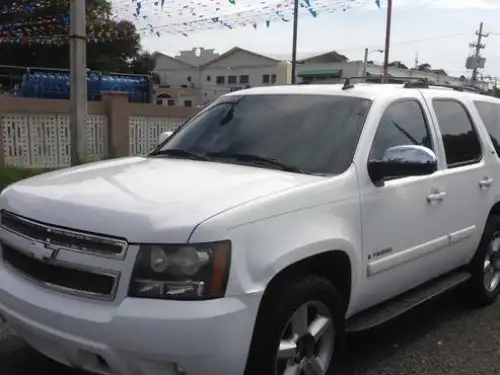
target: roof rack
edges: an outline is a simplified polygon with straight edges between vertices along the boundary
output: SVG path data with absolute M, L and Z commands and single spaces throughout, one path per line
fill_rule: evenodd
M 435 83 L 431 81 L 427 78 L 419 77 L 411 77 L 393 76 L 389 76 L 388 80 L 406 81 L 403 87 L 406 88 L 415 88 L 424 89 L 434 87 L 439 87 L 452 89 L 456 91 L 465 92 L 471 92 L 476 93 L 482 95 L 489 95 L 491 94 L 487 91 L 474 86 L 468 85 L 455 85 L 447 83 Z M 348 77 L 340 77 L 337 79 L 343 79 L 344 83 L 342 89 L 343 90 L 348 90 L 353 88 L 356 86 L 350 81 L 356 79 L 362 79 L 366 81 L 382 80 L 384 77 L 375 77 L 353 76 Z M 298 84 L 311 84 L 303 82 Z M 389 82 L 389 84 L 394 84 L 394 82 L 392 83 Z
M 344 82 L 344 84 L 342 88 L 342 90 L 347 90 L 355 87 L 352 83 L 351 85 L 350 78 L 346 78 Z
M 472 92 L 480 94 L 488 94 L 487 92 L 479 88 L 473 86 L 465 85 L 459 85 L 447 84 L 435 83 L 428 81 L 421 80 L 416 82 L 408 82 L 404 84 L 404 88 L 422 88 L 439 87 L 452 89 L 456 91 L 465 92 Z
M 361 79 L 368 82 L 373 81 L 382 81 L 383 77 L 382 76 L 378 77 L 362 76 L 352 76 L 348 77 L 339 77 L 339 79 L 343 79 L 344 81 L 344 85 L 341 89 L 346 90 L 356 87 L 351 82 L 351 80 L 356 79 Z M 408 81 L 421 81 L 426 80 L 425 78 L 415 77 L 390 76 L 386 78 L 389 80 Z
M 485 95 L 489 95 L 488 92 L 477 87 L 469 85 L 457 85 L 445 83 L 435 83 L 431 81 L 427 78 L 419 77 L 409 77 L 391 76 L 386 78 L 390 80 L 398 80 L 405 81 L 403 88 L 419 88 L 423 89 L 433 87 L 439 87 L 452 89 L 456 91 L 465 92 L 473 92 L 479 94 Z M 350 77 L 340 77 L 340 79 L 344 79 L 344 85 L 341 90 L 346 90 L 356 87 L 351 82 L 352 79 L 360 79 L 373 81 L 374 80 L 382 80 L 384 77 L 373 77 L 355 76 Z

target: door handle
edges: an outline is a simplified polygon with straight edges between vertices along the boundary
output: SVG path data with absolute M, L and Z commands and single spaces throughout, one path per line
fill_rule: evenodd
M 491 187 L 493 183 L 493 179 L 488 177 L 485 177 L 485 178 L 479 181 L 479 184 L 480 188 L 487 188 Z
M 427 201 L 428 203 L 439 202 L 443 200 L 445 198 L 446 194 L 445 192 L 433 192 L 427 196 Z

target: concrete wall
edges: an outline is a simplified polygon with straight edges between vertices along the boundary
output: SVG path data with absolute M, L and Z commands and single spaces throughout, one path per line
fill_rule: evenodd
M 0 165 L 48 168 L 69 166 L 71 153 L 70 130 L 70 102 L 66 100 L 34 99 L 11 97 L 0 97 Z M 105 157 L 144 154 L 154 147 L 161 132 L 174 130 L 199 110 L 195 107 L 168 107 L 149 104 L 129 103 L 126 93 L 103 93 L 102 102 L 88 102 L 87 129 L 87 161 L 99 160 Z

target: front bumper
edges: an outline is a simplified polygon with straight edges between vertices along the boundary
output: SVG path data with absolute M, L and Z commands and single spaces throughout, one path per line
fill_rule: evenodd
M 119 303 L 92 301 L 47 290 L 28 281 L 7 269 L 0 264 L 0 312 L 17 334 L 37 350 L 49 357 L 66 365 L 101 374 L 124 375 L 180 375 L 182 369 L 186 375 L 238 375 L 243 374 L 253 331 L 254 324 L 262 294 L 258 293 L 237 297 L 206 301 L 186 302 L 149 300 L 126 298 Z

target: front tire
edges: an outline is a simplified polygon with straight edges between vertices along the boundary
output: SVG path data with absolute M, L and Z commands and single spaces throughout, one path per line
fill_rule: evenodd
M 264 298 L 256 324 L 245 375 L 326 375 L 331 373 L 336 352 L 344 340 L 345 307 L 341 297 L 336 288 L 330 282 L 323 278 L 311 275 L 298 280 L 294 284 L 293 280 L 274 286 Z
M 467 300 L 476 306 L 483 306 L 491 304 L 495 301 L 500 293 L 500 216 L 495 215 L 491 215 L 488 219 L 479 245 L 476 253 L 470 264 L 470 269 L 472 276 L 469 282 L 467 294 Z

